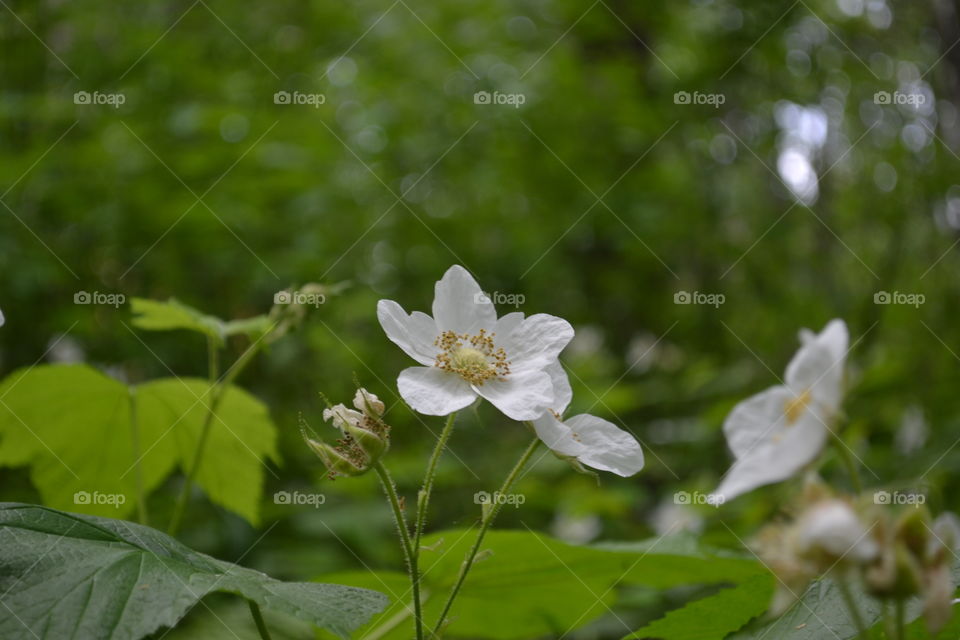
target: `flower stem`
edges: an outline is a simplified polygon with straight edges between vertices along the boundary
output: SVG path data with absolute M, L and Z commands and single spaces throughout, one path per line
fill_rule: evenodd
M 131 386 L 129 390 L 130 414 L 132 434 L 132 440 L 133 454 L 136 460 L 134 472 L 137 495 L 137 500 L 138 522 L 144 525 L 148 525 L 148 518 L 146 501 L 141 464 L 141 460 L 142 456 L 141 451 L 139 425 L 137 419 L 135 387 Z
M 417 507 L 412 548 L 413 554 L 419 558 L 420 542 L 424 529 L 429 502 L 439 458 L 451 434 L 456 414 L 455 412 L 449 415 L 438 439 L 437 443 L 429 460 L 422 488 L 418 494 Z
M 897 640 L 903 640 L 905 637 L 905 607 L 903 598 L 898 598 L 894 604 L 896 635 Z
M 839 436 L 834 436 L 834 445 L 850 477 L 851 482 L 856 493 L 862 493 L 862 485 L 857 464 L 849 448 Z
M 249 608 L 256 625 L 257 629 L 262 640 L 272 640 L 261 613 L 258 604 L 251 600 L 248 600 Z
M 209 377 L 212 388 L 211 397 L 191 464 L 168 528 L 168 535 L 175 536 L 179 530 L 193 484 L 201 464 L 209 435 L 216 412 L 227 390 L 261 347 L 265 339 L 276 325 L 273 326 L 258 340 L 250 345 L 234 362 L 226 373 L 218 381 L 219 369 L 219 360 L 217 347 L 212 338 L 208 338 L 208 355 Z
M 849 611 L 852 620 L 858 631 L 859 636 L 863 640 L 869 640 L 869 636 L 865 624 L 848 585 L 844 579 L 837 579 L 836 583 L 840 591 L 843 600 Z
M 416 636 L 417 640 L 423 640 L 423 625 L 420 592 L 420 578 L 418 566 L 418 558 L 413 546 L 402 507 L 393 481 L 388 471 L 379 460 L 373 464 L 373 468 L 380 480 L 392 509 L 402 548 L 409 573 L 413 595 Z
M 461 566 L 457 579 L 449 595 L 433 631 L 433 635 L 438 635 L 444 624 L 454 602 L 474 562 L 486 533 L 495 519 L 502 505 L 502 504 L 495 500 L 490 504 L 484 506 L 478 534 L 464 562 Z M 499 491 L 500 495 L 508 493 L 542 441 L 535 436 L 504 481 Z

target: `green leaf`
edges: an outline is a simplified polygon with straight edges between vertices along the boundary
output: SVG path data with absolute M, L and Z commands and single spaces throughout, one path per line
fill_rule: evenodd
M 71 514 L 33 505 L 0 502 L 0 590 L 5 594 L 3 604 L 12 615 L 0 616 L 0 636 L 6 640 L 34 640 L 39 637 L 59 638 L 78 637 L 94 640 L 136 640 L 165 627 L 173 627 L 204 595 L 217 591 L 230 592 L 258 603 L 261 607 L 306 620 L 344 638 L 386 605 L 386 598 L 377 592 L 330 584 L 280 582 L 260 573 L 195 552 L 168 536 L 150 528 L 119 520 Z
M 141 298 L 131 298 L 131 308 L 135 316 L 132 321 L 133 325 L 144 330 L 161 331 L 183 329 L 198 332 L 213 338 L 218 344 L 222 344 L 225 334 L 223 321 L 218 318 L 203 313 L 172 298 L 167 301 L 159 301 Z
M 85 365 L 52 365 L 20 370 L 10 375 L 0 386 L 0 466 L 30 466 L 31 479 L 48 506 L 122 518 L 134 510 L 137 493 L 137 460 L 145 492 L 149 493 L 176 467 L 189 468 L 211 398 L 209 382 L 196 379 L 159 379 L 133 389 L 138 435 L 138 447 L 133 436 L 130 388 Z M 215 502 L 256 523 L 266 460 L 277 459 L 275 444 L 276 431 L 263 404 L 242 390 L 231 386 L 225 395 L 214 419 L 197 482 Z
M 259 503 L 262 493 L 264 472 L 269 460 L 277 461 L 279 457 L 276 448 L 276 431 L 265 405 L 241 389 L 230 386 L 216 411 L 200 469 L 195 480 L 213 501 L 241 515 L 255 525 L 259 519 Z M 176 455 L 182 469 L 187 469 L 192 461 L 212 397 L 211 386 L 206 380 L 187 378 L 180 379 L 166 378 L 149 382 L 139 387 L 137 393 L 139 414 L 152 424 L 151 432 L 169 432 L 168 438 L 176 443 Z
M 672 640 L 722 640 L 730 633 L 739 629 L 753 618 L 764 613 L 767 609 L 773 592 L 773 575 L 758 574 L 739 585 L 722 589 L 713 595 L 694 601 L 679 609 L 670 612 L 664 617 L 649 624 L 625 638 L 662 638 Z
M 474 565 L 450 614 L 449 635 L 504 640 L 545 636 L 559 636 L 608 614 L 616 599 L 615 585 L 630 576 L 630 582 L 672 585 L 712 582 L 731 582 L 766 575 L 761 564 L 737 557 L 721 558 L 720 565 L 728 574 L 703 570 L 712 554 L 697 550 L 684 541 L 682 549 L 664 541 L 662 556 L 658 545 L 639 543 L 592 546 L 572 546 L 530 531 L 490 531 L 480 549 L 486 557 Z M 426 596 L 425 617 L 431 626 L 435 624 L 469 546 L 473 543 L 476 529 L 443 531 L 424 537 L 420 564 L 424 570 L 423 589 Z M 387 632 L 381 637 L 393 640 L 409 639 L 412 632 L 412 616 L 408 608 L 411 596 L 406 575 L 392 572 L 351 572 L 324 576 L 327 580 L 384 591 L 391 596 L 391 606 L 364 628 L 364 636 L 376 629 Z

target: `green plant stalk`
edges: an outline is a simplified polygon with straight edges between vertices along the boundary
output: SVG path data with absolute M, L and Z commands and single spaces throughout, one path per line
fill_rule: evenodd
M 905 637 L 905 604 L 903 598 L 898 598 L 894 605 L 896 636 L 897 640 L 903 640 Z
M 494 501 L 484 513 L 481 519 L 480 529 L 474 543 L 461 567 L 456 581 L 446 601 L 432 634 L 437 635 L 442 628 L 456 598 L 474 562 L 486 533 L 497 516 L 502 505 Z M 508 493 L 524 468 L 538 448 L 541 442 L 539 438 L 535 436 L 504 481 L 499 491 L 500 496 Z
M 416 636 L 417 640 L 423 640 L 423 624 L 420 593 L 420 579 L 418 565 L 418 557 L 414 550 L 405 518 L 394 483 L 386 467 L 379 460 L 374 463 L 373 468 L 380 480 L 386 494 L 394 515 L 395 523 L 399 534 L 410 579 L 413 595 Z
M 249 608 L 256 625 L 257 629 L 262 640 L 272 640 L 263 618 L 258 604 L 251 600 L 248 600 Z
M 857 464 L 852 455 L 849 449 L 839 436 L 834 436 L 834 445 L 849 475 L 854 491 L 859 495 L 862 491 L 862 485 Z
M 852 620 L 858 631 L 859 637 L 863 640 L 869 640 L 869 635 L 866 626 L 847 583 L 844 579 L 837 579 L 836 583 L 840 591 L 843 600 L 849 611 Z
M 168 535 L 175 536 L 179 530 L 192 487 L 201 464 L 209 435 L 216 412 L 226 392 L 234 381 L 260 349 L 268 332 L 259 340 L 253 343 L 242 353 L 219 381 L 219 361 L 217 349 L 212 338 L 208 338 L 208 352 L 209 378 L 213 387 L 211 401 L 208 406 L 201 432 L 190 468 L 175 507 L 168 530 Z
M 413 544 L 413 554 L 419 558 L 420 548 L 420 540 L 424 530 L 429 502 L 435 476 L 437 463 L 451 434 L 456 414 L 455 412 L 449 415 L 428 463 L 423 485 L 418 495 Z
M 137 419 L 135 387 L 129 386 L 129 392 L 130 408 L 133 454 L 136 461 L 134 470 L 137 495 L 138 522 L 144 525 L 148 525 L 148 517 L 141 465 L 141 451 L 139 427 Z

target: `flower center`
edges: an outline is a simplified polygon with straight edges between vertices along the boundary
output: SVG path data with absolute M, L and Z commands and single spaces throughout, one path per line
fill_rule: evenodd
M 804 391 L 798 396 L 784 403 L 784 413 L 787 419 L 788 426 L 794 424 L 801 416 L 810 402 L 812 397 L 810 389 Z
M 510 372 L 509 363 L 505 351 L 495 346 L 493 333 L 488 334 L 483 328 L 477 335 L 459 334 L 452 331 L 445 331 L 433 343 L 442 350 L 437 356 L 435 366 L 458 375 L 470 383 L 478 386 L 491 379 L 504 380 Z

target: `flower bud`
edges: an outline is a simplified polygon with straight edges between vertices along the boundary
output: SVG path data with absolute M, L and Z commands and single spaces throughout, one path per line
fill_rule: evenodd
M 355 476 L 360 475 L 367 471 L 364 461 L 355 457 L 350 450 L 339 447 L 333 447 L 323 442 L 308 438 L 304 438 L 307 444 L 321 460 L 330 473 L 331 478 L 338 476 Z
M 356 392 L 353 402 L 355 408 L 369 418 L 373 420 L 380 420 L 385 410 L 385 404 L 374 394 L 361 387 Z

